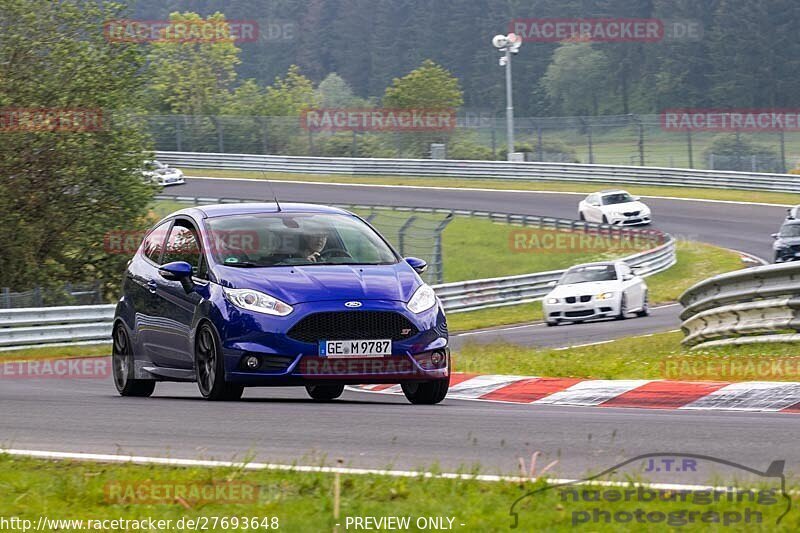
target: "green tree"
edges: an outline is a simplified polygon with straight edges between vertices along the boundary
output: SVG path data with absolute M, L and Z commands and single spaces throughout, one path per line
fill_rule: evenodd
M 115 230 L 132 231 L 140 228 L 155 190 L 143 183 L 139 171 L 149 141 L 137 123 L 124 117 L 140 99 L 143 82 L 144 58 L 137 45 L 107 42 L 102 31 L 104 21 L 125 17 L 117 4 L 68 0 L 0 0 L 0 64 L 4 65 L 0 81 L 0 106 L 11 108 L 60 109 L 87 109 L 102 114 L 100 122 L 83 122 L 72 128 L 39 129 L 7 123 L 0 135 L 0 285 L 18 289 L 99 280 L 109 288 L 117 288 L 127 256 L 108 253 L 104 248 L 104 236 Z
M 395 78 L 392 85 L 386 88 L 382 103 L 385 108 L 454 110 L 463 104 L 463 95 L 458 79 L 447 70 L 428 59 L 423 61 L 422 65 L 402 78 Z M 395 133 L 392 143 L 397 147 L 398 155 L 406 157 L 426 157 L 429 153 L 431 143 L 449 143 L 452 135 L 449 131 L 427 132 L 415 132 Z M 385 138 L 383 143 L 388 143 Z
M 458 79 L 447 70 L 428 59 L 424 61 L 420 67 L 401 78 L 395 78 L 392 85 L 386 89 L 383 99 L 383 106 L 389 108 L 449 109 L 459 108 L 463 103 L 463 95 Z
M 264 115 L 269 117 L 267 140 L 271 153 L 308 154 L 309 148 L 309 138 L 300 129 L 299 115 L 305 110 L 316 107 L 317 100 L 312 81 L 302 75 L 297 65 L 291 65 L 285 76 L 276 78 L 273 84 L 267 88 L 264 100 Z
M 549 66 L 541 82 L 550 98 L 559 104 L 561 111 L 567 114 L 584 115 L 592 114 L 596 116 L 599 112 L 599 103 L 605 92 L 608 62 L 603 52 L 593 49 L 591 43 L 585 42 L 568 42 L 563 44 L 555 51 L 552 62 Z
M 324 108 L 364 107 L 368 107 L 369 103 L 363 99 L 355 96 L 349 84 L 342 78 L 334 72 L 325 77 L 318 86 L 316 92 L 319 105 Z
M 152 108 L 167 113 L 189 115 L 216 115 L 236 79 L 236 67 L 240 62 L 239 56 L 240 50 L 231 40 L 223 39 L 209 41 L 195 40 L 162 39 L 153 43 L 148 57 L 151 75 L 150 85 Z M 218 12 L 204 19 L 198 14 L 189 12 L 181 13 L 175 12 L 170 15 L 169 20 L 174 23 L 198 24 L 204 20 L 209 23 L 217 25 L 225 23 L 225 16 Z

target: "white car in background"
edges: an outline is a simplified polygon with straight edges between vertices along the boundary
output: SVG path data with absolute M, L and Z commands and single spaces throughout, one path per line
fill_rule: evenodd
M 183 172 L 179 169 L 170 166 L 156 160 L 145 161 L 143 165 L 142 175 L 145 180 L 155 184 L 163 186 L 183 184 L 185 183 Z
M 622 226 L 649 224 L 651 220 L 651 211 L 649 207 L 640 201 L 640 197 L 635 197 L 623 190 L 607 190 L 591 194 L 579 203 L 578 212 L 580 220 Z
M 635 274 L 629 265 L 620 261 L 590 263 L 574 266 L 565 272 L 549 294 L 543 300 L 544 317 L 548 326 L 555 326 L 562 322 L 579 322 L 592 319 L 603 318 L 625 319 L 630 312 L 640 317 L 649 315 L 648 298 L 648 288 L 643 278 Z

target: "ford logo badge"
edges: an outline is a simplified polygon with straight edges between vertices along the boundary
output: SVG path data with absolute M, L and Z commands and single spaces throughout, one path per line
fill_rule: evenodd
M 362 303 L 358 301 L 348 301 L 350 302 L 346 302 L 344 305 L 349 308 L 358 308 L 362 306 Z

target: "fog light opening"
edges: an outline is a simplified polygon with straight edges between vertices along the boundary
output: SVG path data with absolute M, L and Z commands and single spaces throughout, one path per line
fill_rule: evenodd
M 249 370 L 253 370 L 257 369 L 260 365 L 260 359 L 256 356 L 250 355 L 245 357 L 244 364 Z
M 433 367 L 438 368 L 443 367 L 446 362 L 446 354 L 443 352 L 438 350 L 431 353 L 431 363 Z

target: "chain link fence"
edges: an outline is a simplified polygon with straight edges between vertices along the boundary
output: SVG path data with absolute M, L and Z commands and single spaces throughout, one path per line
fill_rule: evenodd
M 37 287 L 27 291 L 15 292 L 7 287 L 0 288 L 0 309 L 22 308 L 100 304 L 104 303 L 100 283 L 84 284 L 75 284 L 67 283 L 61 287 L 49 288 Z
M 800 132 L 786 131 L 717 133 L 713 132 L 667 130 L 663 127 L 660 115 L 631 115 L 584 117 L 516 117 L 515 122 L 516 149 L 529 161 L 649 166 L 767 172 L 785 172 L 795 167 L 800 159 Z M 455 129 L 440 132 L 358 131 L 315 131 L 304 129 L 300 117 L 226 116 L 146 116 L 134 117 L 150 129 L 158 151 L 235 153 L 338 157 L 427 158 L 506 160 L 505 118 L 488 113 L 463 112 L 457 117 Z

